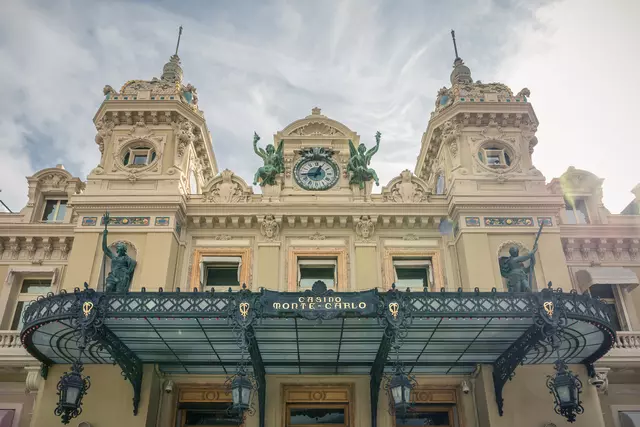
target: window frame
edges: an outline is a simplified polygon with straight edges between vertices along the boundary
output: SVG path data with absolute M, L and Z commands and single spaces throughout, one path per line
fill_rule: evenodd
M 336 273 L 336 278 L 334 291 L 341 292 L 349 291 L 349 279 L 347 267 L 347 247 L 317 248 L 307 248 L 294 248 L 289 250 L 288 258 L 287 279 L 287 289 L 290 293 L 299 291 L 298 284 L 299 271 L 298 270 L 298 260 L 303 258 L 320 260 L 327 259 L 332 259 L 337 260 Z
M 564 198 L 565 206 L 564 208 L 565 212 L 565 224 L 570 225 L 586 225 L 591 224 L 591 217 L 587 202 L 587 198 L 579 196 L 577 197 L 571 197 L 573 200 L 573 202 L 565 196 Z M 584 222 L 582 222 L 576 214 L 575 211 L 580 211 L 585 217 Z M 578 202 L 582 202 L 584 208 L 584 212 L 581 212 L 577 207 Z M 570 217 L 569 212 L 572 212 Z M 568 209 L 569 206 L 572 209 Z
M 411 408 L 422 407 L 426 410 L 418 412 L 440 412 L 447 413 L 449 418 L 449 426 L 434 426 L 437 427 L 455 427 L 456 425 L 454 413 L 454 409 L 455 405 L 447 406 L 441 406 L 436 404 L 424 403 L 415 403 L 415 405 Z M 393 417 L 394 427 L 403 427 L 403 424 L 398 424 L 397 415 L 394 413 Z M 433 406 L 427 406 L 429 405 L 435 405 Z
M 41 296 L 53 291 L 54 281 L 53 277 L 24 276 L 20 280 L 16 296 L 13 300 L 13 305 L 10 318 L 9 330 L 15 331 L 16 330 L 21 330 L 23 325 L 20 325 L 22 319 L 18 319 L 18 328 L 14 330 L 14 324 L 16 321 L 16 316 L 18 313 L 18 307 L 22 302 L 24 307 L 20 311 L 21 316 L 24 309 L 28 307 L 30 303 L 37 299 L 37 297 Z M 23 286 L 26 281 L 33 281 L 31 280 L 44 281 L 49 281 L 49 288 L 46 292 L 34 293 L 21 292 Z
M 242 283 L 241 280 L 242 258 L 241 256 L 229 256 L 225 257 L 221 256 L 204 256 L 201 258 L 200 273 L 200 282 L 201 286 L 204 290 L 213 288 L 214 290 L 216 286 L 207 285 L 210 265 L 223 265 L 236 264 L 238 285 L 219 285 L 219 287 L 225 287 L 236 286 L 241 287 Z
M 614 305 L 617 317 L 618 323 L 620 327 L 620 331 L 631 331 L 631 324 L 622 293 L 621 285 L 615 284 L 603 284 L 597 283 L 592 285 L 592 286 L 599 285 L 606 285 L 611 286 L 613 292 L 614 298 L 603 298 L 599 297 L 603 303 L 610 305 Z M 591 285 L 585 292 L 591 297 Z
M 394 282 L 399 290 L 407 289 L 404 285 L 400 285 L 397 272 L 397 267 L 412 267 L 416 268 L 424 267 L 426 270 L 427 287 L 429 288 L 434 281 L 433 266 L 433 261 L 429 258 L 413 258 L 393 257 L 392 261 L 394 277 Z M 424 286 L 419 287 L 411 286 L 407 287 L 411 289 L 424 289 Z
M 307 287 L 303 288 L 300 284 L 302 277 L 302 271 L 303 266 L 316 266 L 318 267 L 333 266 L 333 286 L 327 286 L 328 289 L 336 289 L 338 285 L 338 262 L 337 258 L 331 258 L 327 257 L 319 258 L 311 258 L 301 257 L 297 259 L 297 276 L 296 280 L 298 289 L 301 290 L 312 289 Z
M 64 222 L 67 210 L 67 206 L 69 201 L 68 197 L 60 196 L 48 196 L 43 199 L 42 209 L 41 210 L 40 221 L 44 223 L 60 223 Z M 46 212 L 46 208 L 49 201 L 57 201 L 54 209 L 53 214 L 54 219 L 50 220 L 45 219 L 44 216 Z M 60 211 L 61 202 L 65 202 L 65 210 L 63 215 L 61 219 L 57 219 Z
M 433 280 L 430 284 L 429 292 L 439 291 L 441 287 L 445 287 L 443 265 L 441 259 L 441 254 L 439 249 L 431 248 L 396 248 L 392 247 L 385 249 L 382 256 L 383 268 L 384 272 L 383 276 L 383 289 L 391 289 L 391 285 L 395 282 L 395 269 L 393 264 L 394 260 L 425 259 L 430 259 L 432 264 Z
M 188 384 L 182 385 L 178 384 L 177 389 L 177 398 L 173 400 L 174 409 L 172 426 L 177 425 L 180 411 L 186 411 L 186 409 L 179 409 L 180 403 L 232 403 L 232 399 L 230 390 L 222 384 L 208 384 L 200 385 Z M 241 427 L 245 425 L 244 423 L 239 425 L 230 425 L 227 427 Z M 184 421 L 180 424 L 184 427 Z M 226 427 L 228 426 L 219 426 Z
M 157 152 L 155 148 L 152 144 L 148 145 L 144 144 L 139 145 L 135 144 L 130 146 L 125 150 L 123 152 L 120 159 L 122 163 L 125 167 L 136 167 L 140 168 L 148 166 L 152 164 L 157 158 Z M 146 156 L 146 163 L 135 163 L 135 159 L 136 155 L 140 156 L 142 155 Z M 125 164 L 125 159 L 128 155 L 128 160 Z
M 252 265 L 251 248 L 247 247 L 239 248 L 233 246 L 228 248 L 195 248 L 193 254 L 193 261 L 191 267 L 191 274 L 190 285 L 191 289 L 196 288 L 201 291 L 212 289 L 215 291 L 227 290 L 229 286 L 203 287 L 201 282 L 202 266 L 202 262 L 203 258 L 213 258 L 217 257 L 222 258 L 238 257 L 241 258 L 241 264 L 239 268 L 239 277 L 240 287 L 245 283 L 250 290 L 252 276 L 251 271 Z
M 619 414 L 622 412 L 640 412 L 640 405 L 612 405 L 610 406 L 612 418 L 613 419 L 614 427 L 621 427 L 620 416 Z

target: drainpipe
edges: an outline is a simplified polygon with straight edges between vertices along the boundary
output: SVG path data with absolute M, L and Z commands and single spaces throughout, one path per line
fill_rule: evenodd
M 475 427 L 480 427 L 479 413 L 478 408 L 476 392 L 476 380 L 480 373 L 481 365 L 477 364 L 473 372 L 470 374 L 471 390 L 473 401 L 475 416 Z

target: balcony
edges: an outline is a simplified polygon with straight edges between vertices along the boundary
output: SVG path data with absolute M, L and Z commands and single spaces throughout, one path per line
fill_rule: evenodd
M 35 365 L 39 364 L 23 347 L 20 338 L 20 331 L 12 330 L 6 330 L 4 331 L 0 331 L 0 366 L 7 367 L 16 367 L 20 368 L 29 365 Z
M 640 331 L 620 331 L 616 333 L 616 338 L 613 346 L 609 352 L 597 362 L 597 366 L 608 367 L 640 367 Z

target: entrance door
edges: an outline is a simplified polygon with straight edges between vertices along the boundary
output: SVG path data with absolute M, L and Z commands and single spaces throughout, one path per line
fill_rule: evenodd
M 283 399 L 283 427 L 353 427 L 353 414 L 352 407 L 353 385 L 348 383 L 343 385 L 283 385 L 282 391 Z

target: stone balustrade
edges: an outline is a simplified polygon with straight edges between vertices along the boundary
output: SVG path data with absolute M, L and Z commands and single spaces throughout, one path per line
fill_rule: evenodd
M 633 349 L 640 350 L 640 331 L 619 331 L 616 335 L 616 339 L 613 348 L 616 349 Z
M 12 330 L 6 331 L 0 331 L 0 349 L 21 348 L 22 346 L 20 339 L 20 331 Z

